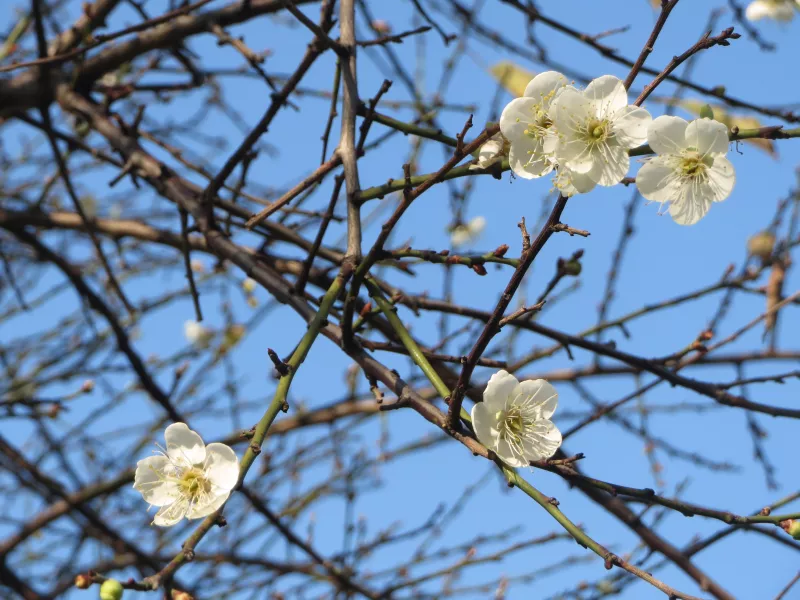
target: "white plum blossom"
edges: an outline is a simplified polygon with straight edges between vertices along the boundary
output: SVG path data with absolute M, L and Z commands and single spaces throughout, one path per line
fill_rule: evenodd
M 556 410 L 558 399 L 557 391 L 551 384 L 542 379 L 519 382 L 515 377 L 503 369 L 492 375 L 483 394 L 483 402 L 475 403 L 471 412 L 472 424 L 478 440 L 511 467 L 528 466 L 530 462 L 550 458 L 562 443 L 561 433 L 549 419 Z
M 477 162 L 469 167 L 470 170 L 483 169 L 487 168 L 496 162 L 502 159 L 504 152 L 505 140 L 501 133 L 496 134 L 481 146 L 479 150 Z
M 747 7 L 745 13 L 748 20 L 753 21 L 761 20 L 766 18 L 778 21 L 789 21 L 793 19 L 796 8 L 800 8 L 800 0 L 753 0 Z
M 139 461 L 136 469 L 134 487 L 150 505 L 159 507 L 153 521 L 156 526 L 172 526 L 184 518 L 193 519 L 205 517 L 220 508 L 227 499 L 238 481 L 240 468 L 237 456 L 229 446 L 218 442 L 205 445 L 201 437 L 184 423 L 174 423 L 165 429 L 166 451 Z
M 646 142 L 647 128 L 652 119 L 644 108 L 628 105 L 628 94 L 621 80 L 611 75 L 604 75 L 594 80 L 582 91 L 567 86 L 554 100 L 549 111 L 557 132 L 557 143 L 555 147 L 555 157 L 559 165 L 566 167 L 573 173 L 586 176 L 600 186 L 612 186 L 620 182 L 628 172 L 630 160 L 627 151 Z
M 209 329 L 196 321 L 192 320 L 187 320 L 184 324 L 184 333 L 187 341 L 199 348 L 204 348 L 208 346 L 213 336 L 213 332 Z
M 501 132 L 510 143 L 509 164 L 514 173 L 521 178 L 530 179 L 541 177 L 552 171 L 554 167 L 552 153 L 555 148 L 557 139 L 552 126 L 551 106 L 554 101 L 567 87 L 568 82 L 565 76 L 555 71 L 548 71 L 539 74 L 529 82 L 522 97 L 512 100 L 504 109 L 499 120 Z
M 649 144 L 657 154 L 645 162 L 635 178 L 639 191 L 646 199 L 663 203 L 669 201 L 669 212 L 675 222 L 682 225 L 694 224 L 708 212 L 712 203 L 724 200 L 730 195 L 735 183 L 735 171 L 733 165 L 726 157 L 729 145 L 728 128 L 722 123 L 706 118 L 698 119 L 689 123 L 681 118 L 670 116 L 662 116 L 655 119 L 648 129 Z
M 451 232 L 451 243 L 454 247 L 466 245 L 476 240 L 485 228 L 486 220 L 483 216 L 477 216 L 465 224 L 457 225 Z

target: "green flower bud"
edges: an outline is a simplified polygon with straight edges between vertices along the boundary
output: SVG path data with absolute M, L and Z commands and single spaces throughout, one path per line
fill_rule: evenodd
M 101 600 L 121 600 L 123 595 L 124 589 L 119 581 L 112 579 L 108 579 L 101 585 L 99 595 Z
M 788 519 L 781 522 L 780 525 L 786 532 L 788 534 L 796 540 L 800 540 L 800 520 L 796 519 Z
M 709 104 L 705 104 L 700 108 L 699 116 L 702 118 L 714 119 L 714 115 L 713 110 Z
M 579 276 L 582 270 L 582 266 L 580 262 L 575 259 L 570 260 L 562 262 L 562 269 L 565 274 L 571 276 Z

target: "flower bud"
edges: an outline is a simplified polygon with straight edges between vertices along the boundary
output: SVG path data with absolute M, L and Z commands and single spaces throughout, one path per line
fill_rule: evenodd
M 91 578 L 85 574 L 80 574 L 75 577 L 74 582 L 75 587 L 82 589 L 88 589 L 92 584 Z
M 381 19 L 376 19 L 371 22 L 371 26 L 374 31 L 382 35 L 387 35 L 391 33 L 391 28 L 390 24 L 386 21 Z
M 246 293 L 251 294 L 257 289 L 257 285 L 256 281 L 249 277 L 244 279 L 242 283 L 242 287 Z
M 201 274 L 205 272 L 205 264 L 201 260 L 197 259 L 193 259 L 190 263 L 191 270 L 195 273 Z
M 100 600 L 121 600 L 123 595 L 124 589 L 119 581 L 113 579 L 109 579 L 104 581 L 100 588 Z
M 258 299 L 254 296 L 250 295 L 251 296 L 248 296 L 246 301 L 247 301 L 248 306 L 252 308 L 257 308 L 259 304 L 259 303 Z
M 471 267 L 473 271 L 479 275 L 483 276 L 487 275 L 487 271 L 485 267 L 481 264 L 473 264 Z
M 571 276 L 579 276 L 582 270 L 582 266 L 580 262 L 576 259 L 572 259 L 567 261 L 563 261 L 561 264 L 561 268 L 564 274 Z
M 87 394 L 92 392 L 95 386 L 95 382 L 91 379 L 86 379 L 88 380 L 84 381 L 81 387 L 81 392 Z
M 509 246 L 508 244 L 504 244 L 500 246 L 499 246 L 494 250 L 492 254 L 496 257 L 500 258 L 504 257 L 508 250 L 509 250 Z
M 766 260 L 770 258 L 774 250 L 775 242 L 775 235 L 767 231 L 762 231 L 749 238 L 747 246 L 749 254 L 764 260 Z
M 788 519 L 781 522 L 780 521 L 780 525 L 786 532 L 788 534 L 796 540 L 800 540 L 800 520 L 796 519 Z

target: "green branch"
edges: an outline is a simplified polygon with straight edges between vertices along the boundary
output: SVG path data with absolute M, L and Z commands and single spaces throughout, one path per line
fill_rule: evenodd
M 450 389 L 443 381 L 428 360 L 410 333 L 405 327 L 396 313 L 396 309 L 383 295 L 375 282 L 370 278 L 366 278 L 365 283 L 371 296 L 385 316 L 415 364 L 420 368 L 442 398 L 446 400 L 450 397 Z M 470 416 L 462 407 L 460 417 L 471 423 Z
M 800 137 L 800 128 L 784 129 L 779 126 L 766 127 L 740 130 L 736 133 L 730 133 L 730 141 L 739 141 L 751 139 L 788 139 Z M 453 169 L 440 178 L 444 181 L 471 175 L 493 175 L 510 170 L 508 158 L 484 169 L 474 168 L 469 163 Z M 364 202 L 377 198 L 381 198 L 390 193 L 402 190 L 406 184 L 405 179 L 390 179 L 387 183 L 362 190 L 358 195 L 359 201 Z M 654 153 L 648 144 L 629 150 L 630 157 L 642 156 Z M 429 180 L 434 174 L 430 173 L 411 177 L 410 181 L 412 186 L 417 186 Z M 423 137 L 433 138 L 429 135 Z

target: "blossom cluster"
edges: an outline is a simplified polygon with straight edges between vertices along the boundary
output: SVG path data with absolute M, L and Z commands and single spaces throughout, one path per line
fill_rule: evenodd
M 535 76 L 527 86 L 523 96 L 512 100 L 505 108 L 500 119 L 500 131 L 509 144 L 508 157 L 510 167 L 518 177 L 534 180 L 554 172 L 554 185 L 565 197 L 588 192 L 598 186 L 612 186 L 622 182 L 630 169 L 629 151 L 648 142 L 656 155 L 645 162 L 636 179 L 638 189 L 645 198 L 663 203 L 669 202 L 669 212 L 677 223 L 687 225 L 695 223 L 707 213 L 712 203 L 727 199 L 735 183 L 735 170 L 725 155 L 728 149 L 728 129 L 724 124 L 705 117 L 689 123 L 677 117 L 663 116 L 654 119 L 646 109 L 628 103 L 628 93 L 622 81 L 612 75 L 604 75 L 592 81 L 582 90 L 570 84 L 560 72 L 548 71 Z M 485 167 L 497 160 L 504 148 L 503 139 L 492 139 L 481 149 L 477 166 Z

